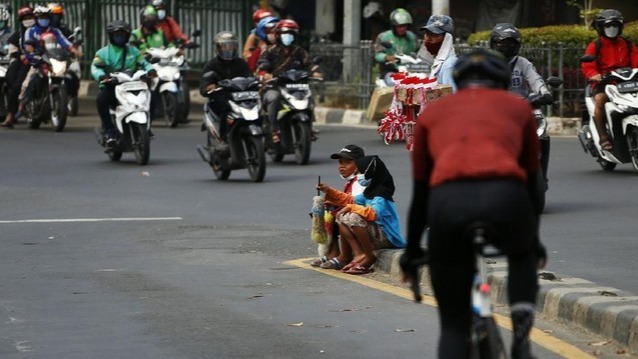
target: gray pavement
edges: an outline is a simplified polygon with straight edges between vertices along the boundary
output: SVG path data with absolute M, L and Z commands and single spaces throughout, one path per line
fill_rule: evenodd
M 541 288 L 538 298 L 538 312 L 545 319 L 576 326 L 610 339 L 627 348 L 632 352 L 638 352 L 638 295 L 610 287 L 602 286 L 588 280 L 559 273 L 545 272 L 539 273 Z M 316 107 L 317 124 L 348 125 L 374 127 L 366 118 L 364 110 L 350 110 Z M 502 260 L 490 265 L 494 299 L 497 304 L 507 304 L 507 289 L 506 264 Z M 393 280 L 400 280 L 400 271 L 398 260 L 402 252 L 401 250 L 383 250 L 377 252 L 378 260 L 375 266 L 377 271 L 388 274 Z M 574 136 L 580 125 L 580 119 L 549 117 L 548 133 L 553 136 Z M 196 91 L 192 91 L 192 103 L 197 104 L 203 103 L 203 99 Z M 427 291 L 431 291 L 427 279 L 427 268 L 424 268 L 423 285 Z M 90 90 L 85 87 L 84 94 L 90 96 Z

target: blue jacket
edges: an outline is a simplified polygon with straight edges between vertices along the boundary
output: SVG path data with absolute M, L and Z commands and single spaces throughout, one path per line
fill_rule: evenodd
M 367 199 L 362 193 L 354 197 L 354 202 L 359 205 L 372 207 L 376 213 L 376 218 L 375 222 L 383 231 L 389 242 L 394 246 L 398 248 L 403 248 L 406 246 L 406 242 L 401 233 L 398 213 L 394 202 L 386 199 L 380 196 L 375 197 L 371 199 Z

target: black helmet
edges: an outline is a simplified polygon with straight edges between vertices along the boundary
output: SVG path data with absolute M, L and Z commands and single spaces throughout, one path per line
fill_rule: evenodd
M 501 53 L 509 60 L 518 55 L 522 41 L 520 32 L 515 26 L 509 23 L 498 23 L 492 30 L 489 42 L 490 48 Z
M 129 38 L 131 34 L 131 26 L 126 22 L 122 20 L 117 20 L 110 22 L 107 26 L 107 31 L 111 44 L 118 46 L 123 46 L 127 43 Z M 125 40 L 127 41 L 123 41 L 119 39 L 115 39 L 113 35 L 117 32 L 126 32 Z
M 229 31 L 221 31 L 215 35 L 214 40 L 216 52 L 217 56 L 224 60 L 232 60 L 238 57 L 238 49 L 239 45 L 238 40 L 236 36 L 233 32 Z
M 459 89 L 472 85 L 486 87 L 507 89 L 511 81 L 511 72 L 510 67 L 505 58 L 500 52 L 484 49 L 477 49 L 460 56 L 454 67 L 453 76 L 455 83 Z
M 600 36 L 604 36 L 614 38 L 622 34 L 623 26 L 624 21 L 623 16 L 618 10 L 612 9 L 606 9 L 599 13 L 594 19 L 592 25 L 597 31 Z M 618 33 L 614 36 L 607 36 L 605 33 L 605 27 L 614 26 L 614 25 L 619 28 Z

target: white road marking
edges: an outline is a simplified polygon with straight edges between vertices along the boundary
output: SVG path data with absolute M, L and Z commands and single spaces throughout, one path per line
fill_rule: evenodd
M 184 218 L 180 217 L 146 217 L 137 218 L 131 217 L 133 218 L 86 218 L 64 219 L 38 219 L 16 220 L 0 220 L 0 224 L 25 223 L 66 223 L 89 222 L 102 222 L 125 221 L 160 221 L 181 220 Z

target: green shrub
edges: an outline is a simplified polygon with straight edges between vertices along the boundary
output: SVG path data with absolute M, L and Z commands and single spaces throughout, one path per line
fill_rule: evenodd
M 523 44 L 529 46 L 536 46 L 544 44 L 555 45 L 562 41 L 564 47 L 576 47 L 586 45 L 597 37 L 597 33 L 593 29 L 587 28 L 581 25 L 559 25 L 555 26 L 548 26 L 537 28 L 523 28 L 519 29 L 523 39 Z M 623 36 L 631 39 L 633 43 L 638 44 L 638 21 L 625 24 L 623 32 Z M 480 41 L 489 41 L 490 30 L 473 33 L 468 39 L 469 45 L 474 45 Z

